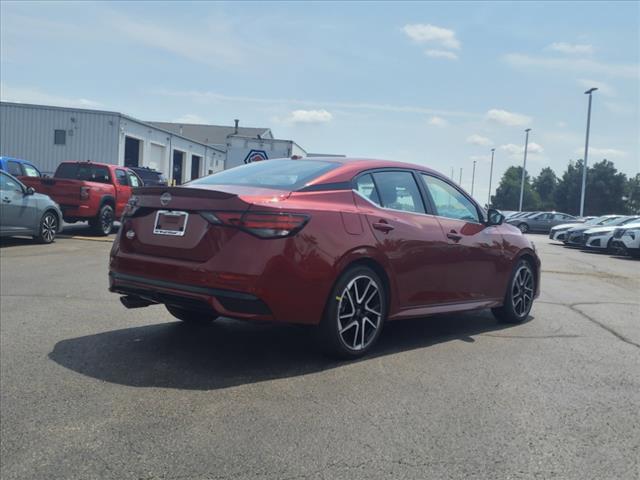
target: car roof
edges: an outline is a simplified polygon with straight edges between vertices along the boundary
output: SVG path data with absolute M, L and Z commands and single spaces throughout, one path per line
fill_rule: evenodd
M 0 161 L 14 161 L 20 163 L 25 163 L 29 165 L 34 165 L 33 162 L 26 160 L 18 158 L 7 156 L 0 156 Z

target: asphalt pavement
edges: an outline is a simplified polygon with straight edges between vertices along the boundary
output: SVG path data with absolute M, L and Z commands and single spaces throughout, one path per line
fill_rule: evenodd
M 315 347 L 312 328 L 251 324 L 224 319 L 195 330 L 177 322 L 160 306 L 127 311 L 107 289 L 108 242 L 61 238 L 52 245 L 39 245 L 27 240 L 5 240 L 0 246 L 0 477 L 4 479 L 317 479 L 636 479 L 640 477 L 640 262 L 628 258 L 582 252 L 551 243 L 545 236 L 533 235 L 543 261 L 542 294 L 526 323 L 516 326 L 498 325 L 488 311 L 389 323 L 373 355 L 356 362 L 333 362 L 321 356 Z

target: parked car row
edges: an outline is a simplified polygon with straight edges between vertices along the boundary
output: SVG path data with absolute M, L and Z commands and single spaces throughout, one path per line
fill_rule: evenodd
M 565 224 L 569 222 L 578 222 L 582 219 L 565 213 L 552 211 L 552 212 L 535 211 L 533 212 L 512 212 L 506 219 L 506 223 L 510 224 L 519 228 L 522 233 L 533 232 L 538 232 L 547 233 L 554 227 L 561 224 Z
M 0 160 L 1 183 L 0 188 L 1 205 L 0 226 L 0 236 L 30 235 L 44 243 L 53 243 L 56 234 L 60 232 L 64 222 L 73 223 L 80 221 L 88 221 L 91 229 L 96 235 L 108 235 L 111 231 L 115 220 L 120 217 L 135 187 L 167 185 L 167 181 L 161 173 L 146 167 L 127 168 L 116 165 L 88 162 L 62 162 L 52 177 L 45 177 L 35 165 L 25 160 L 2 156 Z
M 549 239 L 563 242 L 566 246 L 611 253 L 625 254 L 636 257 L 640 256 L 640 215 L 605 215 L 594 218 L 582 223 L 559 225 L 551 229 L 549 233 Z

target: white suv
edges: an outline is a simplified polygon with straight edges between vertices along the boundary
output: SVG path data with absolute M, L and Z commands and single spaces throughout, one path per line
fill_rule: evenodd
M 635 223 L 628 224 L 623 227 L 616 229 L 613 236 L 612 246 L 617 250 L 630 255 L 631 256 L 638 258 L 640 257 L 640 222 L 633 222 Z

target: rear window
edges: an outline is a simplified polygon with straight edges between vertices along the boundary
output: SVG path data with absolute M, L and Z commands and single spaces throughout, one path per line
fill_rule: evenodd
M 280 160 L 265 160 L 234 168 L 194 180 L 187 184 L 192 185 L 237 185 L 288 190 L 297 190 L 316 178 L 340 165 L 335 162 L 312 160 L 295 160 L 284 159 Z
M 106 167 L 89 164 L 64 163 L 59 166 L 54 176 L 55 178 L 71 179 L 89 181 L 103 183 L 110 183 L 109 169 Z

